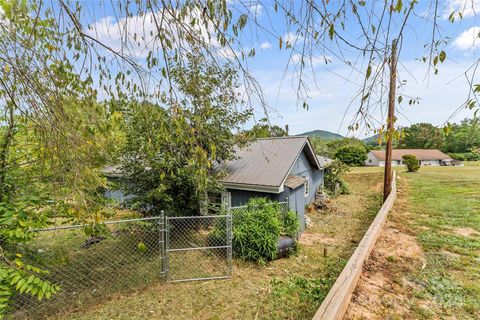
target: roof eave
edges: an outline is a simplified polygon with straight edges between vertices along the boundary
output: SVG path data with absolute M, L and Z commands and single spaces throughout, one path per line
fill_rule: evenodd
M 242 190 L 247 191 L 260 192 L 269 193 L 273 193 L 278 194 L 283 192 L 284 191 L 283 184 L 280 186 L 272 186 L 258 185 L 248 184 L 234 183 L 222 182 L 223 186 L 228 189 Z

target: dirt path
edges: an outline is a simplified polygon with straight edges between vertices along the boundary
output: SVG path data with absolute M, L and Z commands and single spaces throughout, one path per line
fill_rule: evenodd
M 417 286 L 408 280 L 406 275 L 425 266 L 425 259 L 421 248 L 412 234 L 404 227 L 410 215 L 405 190 L 405 185 L 400 176 L 398 196 L 393 209 L 390 213 L 387 221 L 374 249 L 365 265 L 360 279 L 344 318 L 345 319 L 417 319 L 412 311 L 416 306 L 412 305 L 413 297 Z

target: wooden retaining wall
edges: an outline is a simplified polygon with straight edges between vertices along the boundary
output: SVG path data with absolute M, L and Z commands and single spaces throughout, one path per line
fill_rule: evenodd
M 388 213 L 392 207 L 397 196 L 396 183 L 396 172 L 393 172 L 392 191 L 380 209 L 376 217 L 367 231 L 329 292 L 314 316 L 312 320 L 339 320 L 343 318 L 351 299 L 354 290 L 362 272 L 362 268 L 364 263 L 367 259 L 373 248 L 385 222 Z

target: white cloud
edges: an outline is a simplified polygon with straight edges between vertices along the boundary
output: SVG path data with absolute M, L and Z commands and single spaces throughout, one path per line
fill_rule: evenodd
M 465 31 L 458 36 L 453 43 L 453 46 L 461 50 L 472 50 L 479 46 L 480 44 L 479 34 L 480 32 L 480 27 L 476 26 Z
M 480 13 L 480 0 L 447 0 L 443 14 L 443 19 L 448 19 L 452 12 L 460 12 L 464 18 L 475 16 L 478 13 Z
M 314 67 L 323 64 L 331 63 L 333 58 L 332 57 L 327 55 L 317 56 L 311 56 L 307 55 L 303 57 L 304 62 L 306 66 L 310 66 Z M 298 63 L 301 61 L 302 57 L 300 54 L 294 53 L 291 58 L 293 63 Z
M 272 44 L 269 42 L 268 41 L 261 43 L 260 46 L 261 49 L 268 49 L 272 47 Z
M 284 34 L 282 38 L 284 42 L 293 46 L 295 43 L 303 40 L 303 37 L 299 34 L 291 32 L 287 32 L 289 33 Z
M 260 17 L 262 15 L 263 11 L 263 6 L 259 3 L 255 4 L 253 4 L 249 6 L 249 9 L 252 14 L 256 17 Z
M 151 13 L 152 12 L 119 19 L 109 16 L 99 19 L 89 26 L 87 33 L 109 47 L 116 51 L 122 51 L 123 53 L 136 58 L 143 58 L 147 57 L 148 53 L 159 48 L 160 42 L 157 36 L 160 32 L 167 35 L 173 47 L 179 47 L 187 44 L 177 36 L 181 32 L 186 33 L 175 19 L 180 19 L 184 21 L 181 25 L 188 27 L 191 34 L 195 34 L 198 40 L 218 48 L 220 46 L 214 35 L 214 25 L 205 26 L 201 11 L 195 9 L 182 16 L 173 18 L 172 15 L 178 15 L 178 12 L 169 12 L 164 14 L 163 24 L 162 21 L 162 12 Z M 191 23 L 195 19 L 196 23 L 193 27 Z M 161 31 L 158 30 L 157 25 L 161 26 Z

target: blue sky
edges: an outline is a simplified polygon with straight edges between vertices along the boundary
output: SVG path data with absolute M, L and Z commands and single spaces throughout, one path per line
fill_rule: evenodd
M 259 23 L 275 33 L 275 37 L 261 29 L 248 25 L 243 33 L 242 40 L 243 48 L 246 52 L 251 48 L 256 48 L 256 55 L 247 61 L 249 68 L 261 85 L 266 101 L 272 110 L 269 114 L 272 123 L 283 125 L 288 124 L 292 135 L 318 129 L 356 136 L 361 138 L 373 134 L 364 128 L 350 133 L 347 128 L 358 107 L 358 100 L 351 104 L 354 95 L 358 88 L 354 83 L 361 84 L 364 76 L 360 73 L 354 71 L 343 62 L 323 50 L 319 50 L 313 53 L 313 61 L 303 78 L 308 84 L 309 110 L 304 110 L 297 99 L 296 80 L 297 76 L 292 68 L 286 69 L 287 64 L 295 52 L 280 50 L 278 37 L 297 39 L 296 46 L 301 47 L 302 39 L 288 33 L 284 14 L 274 12 L 273 2 L 261 1 L 240 2 L 233 0 L 229 2 L 235 15 L 250 9 L 250 17 L 256 17 Z M 462 74 L 477 58 L 480 42 L 476 36 L 480 30 L 480 25 L 476 12 L 480 12 L 480 0 L 442 0 L 438 16 L 441 34 L 450 37 L 450 41 L 446 44 L 447 60 L 440 66 L 438 76 L 427 72 L 427 65 L 416 60 L 424 52 L 423 45 L 429 39 L 431 32 L 422 20 L 422 16 L 431 13 L 430 1 L 420 0 L 414 12 L 415 16 L 406 27 L 400 58 L 399 78 L 408 82 L 398 93 L 420 98 L 420 104 L 409 106 L 405 104 L 398 107 L 398 126 L 405 126 L 419 122 L 428 122 L 441 126 L 447 121 L 458 121 L 473 114 L 470 110 L 461 110 L 450 118 L 466 99 L 468 94 L 468 85 Z M 106 5 L 99 9 L 91 2 L 86 6 L 91 22 L 102 22 L 104 27 L 114 26 L 117 20 Z M 346 22 L 347 37 L 354 42 L 361 43 L 358 25 L 353 19 Z M 448 21 L 448 13 L 454 10 L 463 11 L 463 19 L 453 24 Z M 344 49 L 343 54 L 346 60 L 354 61 L 359 57 L 358 52 Z M 376 119 L 381 122 L 384 117 L 384 107 L 373 112 Z M 116 41 L 108 33 L 100 34 L 104 41 Z M 332 43 L 333 53 L 340 53 L 337 47 Z M 261 108 L 257 108 L 257 118 L 262 117 Z M 359 68 L 364 71 L 367 65 L 360 63 Z M 325 65 L 325 57 L 330 61 Z M 367 1 L 367 7 L 373 3 Z M 398 21 L 394 28 L 399 28 Z M 315 76 L 316 84 L 312 83 Z

